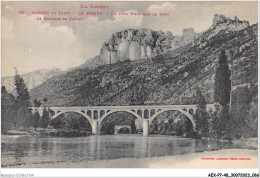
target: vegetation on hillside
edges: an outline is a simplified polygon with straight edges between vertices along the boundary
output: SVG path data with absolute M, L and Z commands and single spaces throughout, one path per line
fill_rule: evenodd
M 232 64 L 232 87 L 248 84 L 257 86 L 257 26 L 252 26 L 248 28 L 240 31 L 227 33 L 224 31 L 211 38 L 203 47 L 190 44 L 165 54 L 149 60 L 127 61 L 109 65 L 103 65 L 93 69 L 82 68 L 73 70 L 61 75 L 53 77 L 41 85 L 31 90 L 32 99 L 38 98 L 42 100 L 45 95 L 48 99 L 47 105 L 54 106 L 77 106 L 108 105 L 116 105 L 147 104 L 151 103 L 162 104 L 196 104 L 196 88 L 199 87 L 204 96 L 207 103 L 214 103 L 214 77 L 218 61 L 218 57 L 222 49 L 226 49 L 227 57 L 230 66 Z M 246 44 L 250 44 L 250 48 L 246 48 Z
M 30 91 L 31 97 L 21 77 L 16 73 L 15 81 L 17 97 L 9 93 L 2 86 L 2 131 L 20 126 L 27 127 L 33 126 L 34 128 L 41 127 L 45 129 L 50 125 L 56 128 L 75 129 L 90 128 L 90 125 L 79 116 L 72 114 L 66 114 L 50 122 L 52 112 L 47 106 L 83 106 L 106 105 L 137 105 L 160 104 L 198 104 L 198 109 L 194 115 L 199 136 L 214 139 L 234 139 L 253 136 L 257 136 L 257 52 L 258 48 L 257 41 L 257 26 L 254 25 L 241 31 L 227 33 L 223 30 L 213 37 L 202 46 L 191 44 L 179 48 L 169 53 L 148 60 L 126 61 L 108 65 L 103 65 L 93 69 L 85 68 L 76 68 L 66 73 L 52 78 Z M 191 122 L 181 114 L 168 112 L 160 115 L 152 122 L 149 133 L 160 134 L 185 135 L 194 135 Z M 135 117 L 125 113 L 115 113 L 107 117 L 102 123 L 101 132 L 105 134 L 113 134 L 115 125 L 131 125 L 132 133 L 137 133 L 139 128 L 135 128 Z M 28 108 L 33 101 L 35 107 L 44 106 L 43 114 L 40 118 L 38 111 L 32 115 Z M 217 102 L 214 110 L 206 112 L 206 104 Z

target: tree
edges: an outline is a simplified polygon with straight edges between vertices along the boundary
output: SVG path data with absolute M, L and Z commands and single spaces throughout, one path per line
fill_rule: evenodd
M 131 122 L 131 133 L 136 133 L 136 128 L 135 121 L 134 117 Z
M 252 99 L 251 93 L 248 87 L 237 87 L 232 93 L 232 102 L 230 112 L 232 116 L 232 127 L 229 129 L 232 129 L 232 137 L 237 138 L 244 137 L 248 137 L 249 135 L 248 125 L 246 122 L 246 121 L 248 117 L 250 107 L 250 103 Z
M 33 115 L 33 125 L 35 129 L 35 132 L 38 126 L 39 128 L 40 122 L 40 115 L 38 111 L 36 111 Z
M 32 102 L 34 102 L 34 106 L 36 107 L 40 107 L 41 106 L 41 102 L 38 100 L 36 99 Z
M 40 115 L 38 111 L 36 111 L 33 115 L 32 117 L 33 121 L 33 126 L 35 129 L 36 132 L 37 127 L 41 126 L 40 125 Z M 36 107 L 40 107 L 41 106 L 41 102 L 38 100 L 36 99 L 32 102 L 34 102 L 34 106 Z
M 164 127 L 164 133 L 168 134 L 169 129 L 170 127 L 168 122 L 165 122 Z
M 246 121 L 248 125 L 250 128 L 250 136 L 256 137 L 258 133 L 257 130 L 258 132 L 258 99 L 256 95 L 252 100 L 250 104 L 250 105 L 247 118 L 246 117 Z
M 25 106 L 20 106 L 19 108 L 18 106 L 17 112 L 17 116 L 16 114 L 17 119 L 15 120 L 17 120 L 17 124 L 24 127 L 25 128 L 27 128 L 33 125 L 32 119 L 33 119 L 32 117 L 31 110 Z
M 168 122 L 170 125 L 174 122 L 173 118 L 170 118 L 168 121 Z
M 18 105 L 21 106 L 29 107 L 30 103 L 30 96 L 28 90 L 28 89 L 25 84 L 23 78 L 21 78 L 16 69 L 16 73 L 14 79 L 14 85 L 16 86 L 17 98 L 16 97 Z
M 46 104 L 48 100 L 45 96 L 43 100 Z
M 169 118 L 171 119 L 168 119 L 168 125 L 169 123 L 168 133 L 170 134 L 174 134 L 172 133 L 176 134 L 175 127 L 174 119 L 173 118 Z
M 177 130 L 175 131 L 177 131 L 177 135 L 179 135 L 179 136 L 183 134 L 184 132 L 183 133 L 184 128 L 183 130 L 184 126 L 183 122 L 184 121 L 181 120 L 177 121 L 177 127 L 176 125 Z
M 159 130 L 158 128 L 159 134 L 164 134 L 165 128 L 164 130 L 165 124 L 164 118 L 163 120 L 162 118 L 159 124 Z
M 17 108 L 17 113 L 16 117 L 17 123 L 21 124 L 22 126 L 27 127 L 31 126 L 32 122 L 31 123 L 32 116 L 30 111 L 28 108 L 30 105 L 30 96 L 27 88 L 25 84 L 23 79 L 20 76 L 16 69 L 15 74 L 16 72 L 14 79 L 14 85 L 16 86 L 17 98 L 16 96 Z
M 16 127 L 16 118 L 17 106 L 15 98 L 12 94 L 9 94 L 4 86 L 2 86 L 1 91 L 1 131 L 2 133 L 7 130 L 13 127 L 13 126 Z
M 224 50 L 222 50 L 220 55 L 215 76 L 214 93 L 214 100 L 219 103 L 224 107 L 228 104 L 230 103 L 231 82 L 230 77 L 231 77 L 231 73 L 228 64 L 227 57 Z
M 158 133 L 159 124 L 158 121 L 157 116 L 152 122 L 150 127 L 151 129 L 151 133 Z
M 232 140 L 232 136 L 235 132 L 236 134 L 236 124 L 232 116 L 229 112 L 229 106 L 227 105 L 221 109 L 218 120 L 217 125 L 218 125 L 217 134 L 219 138 L 227 139 L 228 140 Z
M 50 117 L 49 119 L 49 113 L 45 107 L 44 107 L 43 111 L 42 120 L 42 128 L 45 129 L 48 127 Z
M 196 92 L 196 98 L 197 108 L 195 117 L 196 117 L 196 126 L 199 133 L 202 137 L 208 137 L 209 131 L 209 127 L 208 123 L 209 119 L 209 116 L 206 110 L 206 102 L 205 98 L 202 94 L 200 90 L 198 89 Z
M 214 140 L 219 139 L 221 136 L 221 130 L 222 128 L 220 120 L 220 114 L 222 110 L 221 105 L 217 103 L 216 102 L 214 106 L 215 110 L 214 111 L 212 110 L 209 111 L 210 115 L 208 116 L 210 117 L 209 120 L 209 137 Z

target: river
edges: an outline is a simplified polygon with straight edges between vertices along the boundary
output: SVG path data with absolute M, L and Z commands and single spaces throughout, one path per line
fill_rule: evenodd
M 53 165 L 61 163 L 71 163 L 73 164 L 82 163 L 95 160 L 108 160 L 124 158 L 138 158 L 157 157 L 177 155 L 223 149 L 235 148 L 239 148 L 239 146 L 229 142 L 211 141 L 185 138 L 173 136 L 154 136 L 144 137 L 140 135 L 129 135 L 107 135 L 72 138 L 63 138 L 31 136 L 27 135 L 21 136 L 6 135 L 2 136 L 1 152 L 2 154 L 2 167 L 13 167 L 21 165 L 25 166 L 28 165 L 37 165 L 53 164 Z

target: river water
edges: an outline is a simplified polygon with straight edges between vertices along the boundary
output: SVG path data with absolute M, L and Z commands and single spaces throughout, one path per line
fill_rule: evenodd
M 140 135 L 108 135 L 96 136 L 72 138 L 60 138 L 48 137 L 44 138 L 36 136 L 2 136 L 1 150 L 2 156 L 2 167 L 14 167 L 20 165 L 37 165 L 67 163 L 83 163 L 87 161 L 98 160 L 107 160 L 125 158 L 132 158 L 155 157 L 184 154 L 231 148 L 239 148 L 238 146 L 228 142 L 212 141 L 199 140 L 179 137 L 171 136 L 154 136 L 144 137 Z

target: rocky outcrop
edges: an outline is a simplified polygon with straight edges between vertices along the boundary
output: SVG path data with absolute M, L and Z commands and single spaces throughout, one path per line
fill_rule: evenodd
M 156 31 L 149 29 L 141 28 L 143 29 L 128 29 L 112 34 L 111 38 L 106 42 L 103 45 L 100 52 L 101 59 L 102 59 L 104 64 L 116 63 L 120 61 L 128 60 L 128 59 L 132 61 L 136 60 L 153 58 L 158 55 L 166 53 L 181 46 L 185 45 L 193 41 L 197 36 L 197 35 L 192 28 L 187 29 L 183 30 L 183 36 L 173 36 L 171 32 Z
M 114 33 L 108 41 L 104 43 L 101 49 L 100 54 L 102 60 L 104 64 L 109 64 L 130 59 L 131 61 L 143 59 L 147 59 L 152 58 L 159 55 L 164 54 L 170 51 L 186 45 L 192 43 L 193 46 L 198 45 L 201 47 L 204 47 L 210 39 L 222 31 L 229 32 L 239 31 L 249 27 L 249 22 L 239 20 L 236 16 L 233 20 L 228 17 L 221 15 L 216 14 L 213 19 L 213 23 L 209 29 L 199 34 L 195 32 L 193 28 L 184 29 L 182 35 L 183 36 L 175 36 L 170 32 L 156 31 L 149 29 L 142 28 L 140 29 L 127 29 L 120 32 Z
M 230 19 L 230 18 L 223 15 L 214 14 L 213 23 L 209 29 L 202 33 L 202 36 L 201 34 L 199 39 L 198 37 L 195 41 L 194 39 L 194 45 L 200 44 L 199 45 L 202 47 L 204 47 L 207 43 L 212 38 L 222 31 L 225 31 L 225 33 L 233 32 L 235 31 L 239 31 L 245 29 L 249 27 L 249 22 L 247 21 L 242 21 L 235 17 L 234 20 Z
M 122 62 L 115 64 L 111 67 L 105 66 L 101 66 L 92 70 L 85 69 L 79 69 L 54 77 L 35 88 L 30 91 L 32 100 L 36 98 L 41 100 L 45 97 L 49 98 L 47 104 L 54 106 L 75 106 L 112 105 L 116 106 L 125 105 L 158 104 L 196 104 L 196 91 L 199 88 L 205 97 L 207 103 L 213 103 L 214 99 L 214 79 L 219 56 L 222 49 L 225 49 L 232 72 L 232 87 L 233 91 L 237 86 L 250 86 L 250 91 L 257 92 L 258 78 L 257 66 L 258 60 L 258 24 L 253 25 L 241 30 L 234 29 L 222 18 L 216 18 L 215 24 L 206 31 L 195 37 L 195 41 L 187 45 L 157 57 L 157 60 L 145 60 L 138 62 Z M 123 34 L 126 36 L 118 37 L 122 34 L 117 34 L 107 43 L 103 49 L 104 51 L 108 49 L 113 51 L 114 56 L 118 56 L 118 45 L 123 37 L 129 43 L 129 49 L 128 53 L 131 58 L 147 55 L 147 47 L 143 45 L 140 41 L 135 40 L 137 37 L 135 31 L 129 39 L 127 29 Z M 170 33 L 149 33 L 144 31 L 142 40 L 147 42 L 146 45 L 151 45 L 151 56 L 156 48 L 162 52 L 169 49 L 165 47 L 171 43 L 171 39 L 177 38 Z M 200 40 L 209 38 L 209 34 L 216 33 L 215 29 L 224 24 L 225 28 L 217 33 L 205 42 L 206 46 L 202 48 Z M 192 39 L 192 31 L 188 30 L 184 33 L 188 35 L 186 39 Z M 156 39 L 154 42 L 148 40 Z M 229 21 L 235 24 L 234 20 Z M 197 46 L 195 42 L 200 42 Z M 185 42 L 179 41 L 181 44 Z M 178 37 L 183 38 L 183 35 Z M 161 44 L 162 48 L 158 47 Z M 112 58 L 117 60 L 119 58 Z
M 52 77 L 63 73 L 60 69 L 54 68 L 55 69 L 46 70 L 44 69 L 35 71 L 21 75 L 21 76 L 24 80 L 26 85 L 29 90 L 41 84 L 47 80 L 48 79 L 52 78 Z M 3 86 L 5 86 L 7 91 L 13 93 L 15 92 L 14 77 L 12 76 L 8 77 L 2 77 L 1 84 Z
M 172 48 L 173 50 L 178 48 L 182 46 L 184 46 L 192 42 L 197 38 L 199 37 L 199 34 L 195 33 L 193 28 L 187 28 L 189 29 L 184 29 L 183 32 L 182 36 L 175 36 L 172 41 Z
M 240 21 L 236 16 L 233 20 L 223 15 L 221 15 L 215 14 L 213 21 L 213 26 L 212 24 L 211 28 L 213 31 L 213 33 L 209 36 L 213 36 L 216 35 L 219 31 L 223 30 L 230 31 L 239 31 L 249 27 L 249 22 L 247 21 Z

